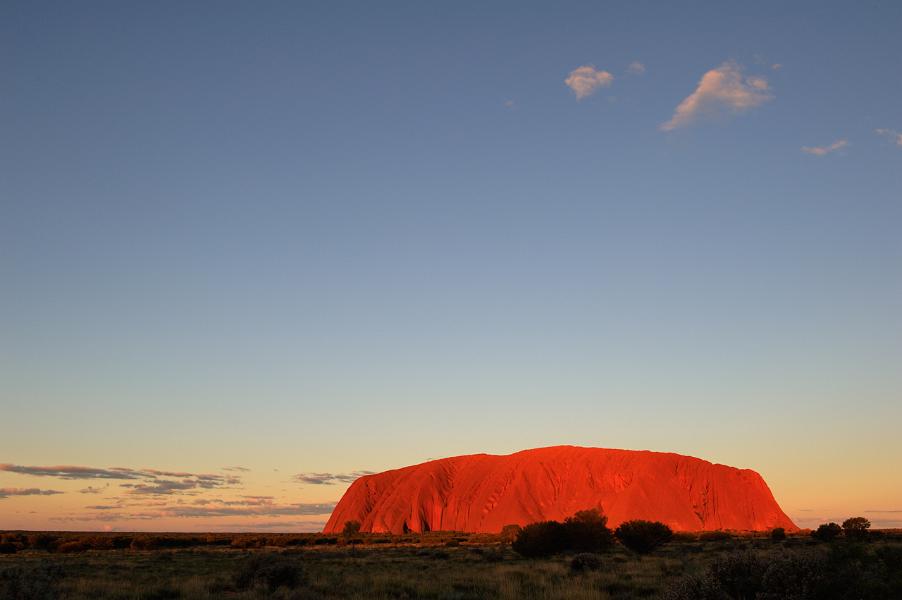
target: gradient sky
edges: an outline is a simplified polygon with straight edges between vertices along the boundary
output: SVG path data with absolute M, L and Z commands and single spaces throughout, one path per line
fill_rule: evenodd
M 761 472 L 786 512 L 802 527 L 861 513 L 880 526 L 902 526 L 902 39 L 902 2 L 638 3 L 427 2 L 11 2 L 0 4 L 0 465 L 0 529 L 317 530 L 355 473 L 398 467 L 436 457 L 564 444 L 674 451 Z

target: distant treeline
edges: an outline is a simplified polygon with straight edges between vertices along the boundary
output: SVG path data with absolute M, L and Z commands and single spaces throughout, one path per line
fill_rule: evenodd
M 200 547 L 225 547 L 237 549 L 343 546 L 347 545 L 438 546 L 454 546 L 463 545 L 482 546 L 513 542 L 512 531 L 497 534 L 450 532 L 438 531 L 397 535 L 378 533 L 355 533 L 353 535 L 310 533 L 169 533 L 127 532 L 59 532 L 1 531 L 0 536 L 0 555 L 29 550 L 62 553 L 95 550 L 126 550 L 143 551 Z M 733 539 L 770 538 L 772 532 L 744 532 L 710 531 L 706 532 L 675 532 L 672 541 L 687 542 L 715 542 Z M 877 539 L 882 537 L 902 539 L 902 530 L 872 530 L 867 533 L 870 538 Z M 803 532 L 794 535 L 827 539 L 822 528 L 815 532 Z

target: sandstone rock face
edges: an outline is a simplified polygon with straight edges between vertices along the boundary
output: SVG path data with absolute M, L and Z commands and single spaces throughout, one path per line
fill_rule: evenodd
M 676 531 L 727 530 L 768 530 L 780 526 L 791 532 L 798 529 L 779 507 L 765 481 L 758 473 L 671 453 L 562 446 L 527 450 L 504 456 L 481 454 L 441 459 L 356 479 L 341 499 L 323 530 L 327 533 L 340 533 L 346 521 L 359 520 L 363 532 L 388 532 L 395 533 L 446 530 L 469 532 L 498 532 L 507 524 L 524 525 L 541 520 L 562 520 L 580 510 L 598 507 L 608 518 L 610 527 L 631 519 L 660 520 Z

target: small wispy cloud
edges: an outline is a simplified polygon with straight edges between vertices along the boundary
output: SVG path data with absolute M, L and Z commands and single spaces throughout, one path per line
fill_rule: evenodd
M 222 467 L 223 472 L 224 471 L 233 472 L 249 472 L 250 470 L 251 469 L 245 467 L 239 466 L 228 466 L 226 467 Z
M 634 61 L 629 64 L 627 71 L 628 73 L 636 75 L 641 75 L 646 72 L 646 68 L 644 64 L 638 61 Z
M 300 483 L 318 485 L 348 484 L 363 476 L 373 474 L 373 472 L 360 470 L 349 473 L 300 473 L 293 478 Z
M 503 104 L 504 107 L 510 109 L 514 108 L 516 105 L 514 101 L 509 99 L 510 100 L 506 100 Z
M 766 79 L 759 76 L 744 77 L 742 67 L 735 62 L 729 61 L 716 68 L 708 71 L 703 75 L 695 90 L 677 106 L 671 119 L 660 126 L 662 131 L 670 131 L 690 124 L 703 116 L 723 114 L 740 114 L 774 99 Z
M 66 465 L 62 466 L 26 466 L 10 464 L 0 464 L 0 471 L 8 472 L 31 476 L 56 478 L 66 480 L 98 479 L 111 481 L 116 480 L 124 482 L 118 484 L 123 488 L 128 488 L 131 495 L 156 495 L 186 493 L 192 493 L 196 491 L 223 488 L 239 485 L 242 481 L 240 476 L 232 474 L 193 473 L 184 471 L 175 471 L 155 469 L 105 468 Z M 101 488 L 89 486 L 79 491 L 84 494 L 96 494 L 101 492 Z
M 212 503 L 198 506 L 178 506 L 165 509 L 165 516 L 189 518 L 202 518 L 232 516 L 299 516 L 322 515 L 331 513 L 335 506 L 335 502 L 328 503 L 299 503 L 284 505 L 280 505 L 273 503 L 254 504 L 246 506 L 238 506 Z
M 77 490 L 82 494 L 99 494 L 107 488 L 99 488 L 91 486 L 86 486 L 88 487 Z
M 775 71 L 777 71 L 781 69 L 783 65 L 779 63 L 775 63 L 771 65 L 771 69 Z
M 196 489 L 198 486 L 196 481 L 190 480 L 182 481 L 161 481 L 157 483 L 145 484 L 125 484 L 121 487 L 127 487 L 131 488 L 131 493 L 138 495 L 147 495 L 170 494 Z
M 575 93 L 577 101 L 591 95 L 596 92 L 598 88 L 610 86 L 614 79 L 613 75 L 607 71 L 597 69 L 591 65 L 585 65 L 572 70 L 564 82 Z
M 885 137 L 893 141 L 897 145 L 902 147 L 902 133 L 895 130 L 883 128 L 875 129 L 875 133 L 880 136 Z
M 55 490 L 46 490 L 35 488 L 0 488 L 0 499 L 4 499 L 13 496 L 42 496 L 62 494 L 63 492 Z
M 142 476 L 140 472 L 132 469 L 120 468 L 114 468 L 108 469 L 89 467 L 64 465 L 60 466 L 26 466 L 10 464 L 0 464 L 0 471 L 4 471 L 26 475 L 46 477 L 52 477 L 69 480 L 84 479 L 104 479 L 121 480 L 140 479 Z
M 93 512 L 60 516 L 53 519 L 63 521 L 100 521 L 145 520 L 164 518 L 188 518 L 251 517 L 310 516 L 329 515 L 334 509 L 337 502 L 277 504 L 270 499 L 261 501 L 251 500 L 245 503 L 240 501 L 202 501 L 189 504 L 167 505 L 146 510 L 131 511 L 127 505 L 96 505 L 85 507 Z
M 816 146 L 812 147 L 804 146 L 800 149 L 805 153 L 817 156 L 823 156 L 841 149 L 848 145 L 848 141 L 843 138 L 825 146 Z

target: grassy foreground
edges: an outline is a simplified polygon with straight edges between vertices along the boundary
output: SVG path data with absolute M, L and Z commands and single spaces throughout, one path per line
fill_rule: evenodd
M 407 536 L 374 542 L 363 537 L 352 545 L 339 538 L 320 545 L 310 535 L 303 544 L 277 545 L 298 536 L 237 536 L 238 542 L 222 543 L 215 535 L 206 543 L 190 544 L 180 548 L 153 548 L 153 544 L 190 536 L 143 536 L 146 541 L 123 548 L 94 549 L 87 543 L 65 549 L 73 540 L 57 542 L 57 549 L 30 548 L 25 541 L 15 553 L 0 554 L 0 596 L 5 600 L 57 598 L 88 599 L 153 599 L 276 598 L 306 600 L 333 598 L 383 599 L 426 598 L 450 600 L 505 599 L 707 598 L 686 583 L 700 583 L 714 565 L 729 565 L 739 556 L 738 573 L 753 570 L 757 560 L 786 559 L 805 561 L 839 553 L 857 573 L 865 557 L 882 557 L 867 574 L 877 580 L 873 598 L 894 591 L 895 562 L 902 554 L 902 537 L 890 534 L 853 547 L 842 542 L 824 543 L 800 536 L 777 542 L 761 537 L 729 537 L 725 539 L 700 539 L 685 535 L 641 559 L 619 545 L 597 556 L 601 564 L 574 570 L 572 554 L 545 559 L 522 559 L 500 540 L 491 536 L 457 536 L 435 534 L 421 537 Z M 856 588 L 854 597 L 870 597 Z

